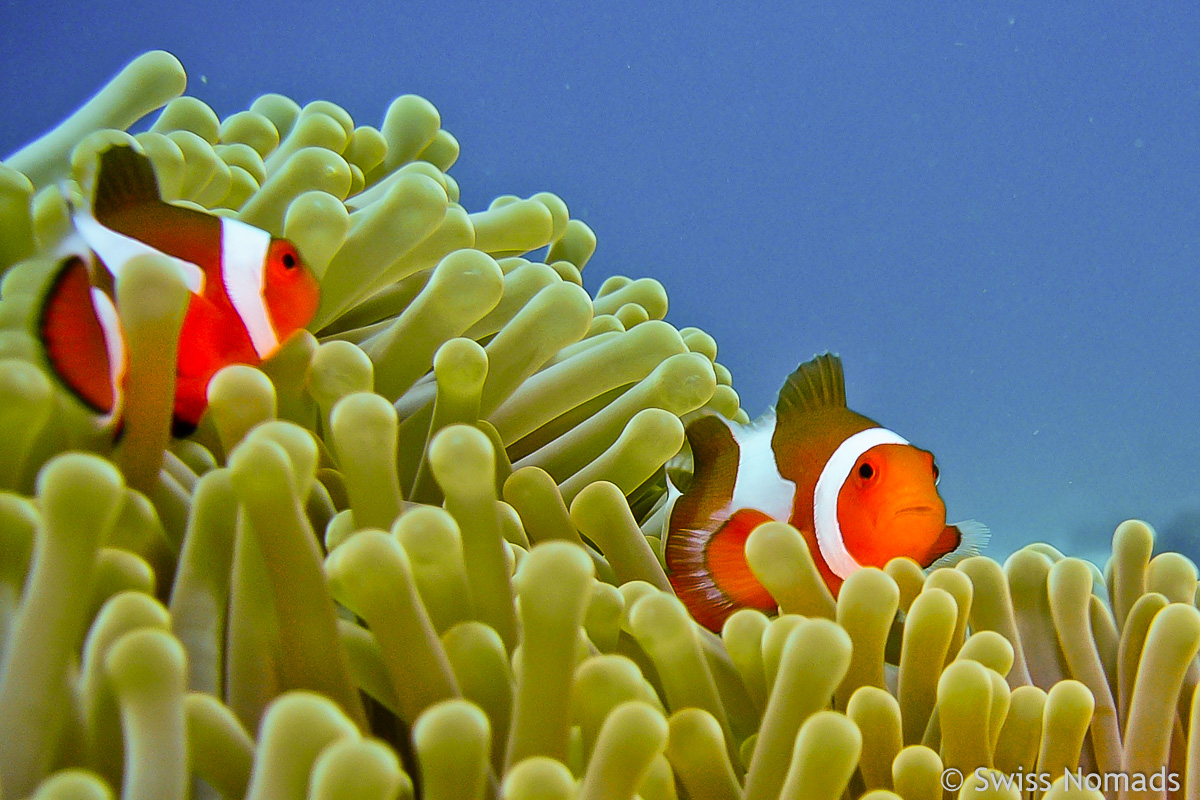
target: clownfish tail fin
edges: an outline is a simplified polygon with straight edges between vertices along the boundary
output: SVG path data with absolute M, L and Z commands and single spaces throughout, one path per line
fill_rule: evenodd
M 759 525 L 771 521 L 771 516 L 754 509 L 739 509 L 727 517 L 723 514 L 715 515 L 699 528 L 673 528 L 667 544 L 667 562 L 671 570 L 670 580 L 675 591 L 697 622 L 718 634 L 726 619 L 740 608 L 753 608 L 772 613 L 778 605 L 750 569 L 745 557 L 745 543 L 749 536 Z
M 670 582 L 676 594 L 696 620 L 709 629 L 719 632 L 725 618 L 734 610 L 730 601 L 720 590 L 707 566 L 707 551 L 710 540 L 725 521 L 724 517 L 716 517 L 697 527 L 690 527 L 680 523 L 672 512 L 669 518 L 668 530 L 664 552 Z
M 781 418 L 825 408 L 846 407 L 845 381 L 842 363 L 837 355 L 826 352 L 799 366 L 786 380 L 779 394 L 777 410 Z
M 103 223 L 105 219 L 114 214 L 142 204 L 161 202 L 161 196 L 156 176 L 149 158 L 129 145 L 116 145 L 100 154 L 92 210 L 96 218 Z
M 983 524 L 975 520 L 968 520 L 961 522 L 947 525 L 932 549 L 929 557 L 931 561 L 926 568 L 933 569 L 952 566 L 967 558 L 980 554 L 990 539 L 990 530 Z

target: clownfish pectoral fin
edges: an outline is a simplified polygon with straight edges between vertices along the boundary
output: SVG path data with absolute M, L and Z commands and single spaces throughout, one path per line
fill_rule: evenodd
M 990 530 L 983 524 L 975 520 L 968 520 L 947 526 L 932 547 L 927 558 L 926 568 L 932 569 L 952 566 L 969 557 L 979 555 L 990 538 Z
M 125 369 L 125 346 L 123 334 L 115 307 L 108 296 L 91 284 L 86 260 L 77 254 L 65 258 L 50 285 L 40 314 L 39 331 L 49 362 L 60 381 L 87 406 L 109 419 L 119 416 L 121 405 L 121 390 Z
M 962 533 L 956 525 L 947 525 L 931 547 L 926 557 L 924 566 L 928 568 L 939 561 L 946 558 L 957 550 L 962 541 Z

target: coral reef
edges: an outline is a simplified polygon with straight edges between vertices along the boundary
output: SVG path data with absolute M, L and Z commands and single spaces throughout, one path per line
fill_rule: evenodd
M 394 101 L 380 129 L 356 125 L 341 107 L 268 95 L 224 121 L 184 91 L 183 69 L 168 53 L 147 53 L 65 123 L 0 165 L 0 716 L 0 789 L 7 798 L 471 798 L 733 798 L 1156 797 L 1169 777 L 1172 796 L 1200 797 L 1200 708 L 1195 566 L 1175 553 L 1155 556 L 1150 528 L 1132 521 L 1117 529 L 1107 572 L 1038 544 L 999 564 L 983 556 L 926 575 L 910 560 L 853 573 L 834 600 L 818 577 L 800 534 L 784 523 L 762 525 L 746 542 L 749 563 L 781 607 L 777 618 L 741 610 L 716 637 L 694 623 L 671 592 L 661 564 L 662 467 L 683 445 L 681 416 L 705 407 L 745 420 L 709 335 L 663 323 L 668 298 L 657 281 L 610 278 L 592 299 L 579 280 L 596 238 L 553 194 L 499 198 L 481 213 L 463 210 L 449 169 L 459 150 L 429 102 L 408 95 Z M 59 184 L 80 192 L 102 146 L 133 138 L 153 161 L 168 199 L 236 217 L 295 240 L 322 281 L 318 319 L 261 368 L 229 366 L 211 383 L 205 422 L 191 439 L 170 439 L 171 357 L 185 295 L 168 265 L 151 256 L 138 262 L 117 296 L 130 344 L 125 433 L 118 441 L 49 375 L 36 335 L 37 302 L 69 221 Z M 1076 769 L 1112 780 L 1097 787 L 1033 781 Z M 164 104 L 156 123 L 134 137 L 123 130 Z

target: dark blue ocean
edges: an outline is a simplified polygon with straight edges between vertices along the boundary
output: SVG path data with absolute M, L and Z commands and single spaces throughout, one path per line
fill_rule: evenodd
M 361 124 L 378 125 L 391 98 L 413 92 L 431 99 L 463 149 L 454 174 L 468 210 L 481 210 L 497 194 L 554 191 L 598 233 L 599 248 L 583 275 L 592 292 L 610 275 L 652 276 L 667 286 L 675 326 L 697 325 L 715 336 L 746 410 L 754 417 L 772 403 L 783 379 L 798 363 L 827 348 L 844 357 L 850 405 L 937 454 L 950 518 L 977 518 L 992 527 L 995 557 L 1037 538 L 1079 555 L 1101 558 L 1116 523 L 1137 516 L 1157 527 L 1161 545 L 1200 558 L 1200 8 L 1193 3 L 821 2 L 752 4 L 615 2 L 582 4 L 434 3 L 197 3 L 100 0 L 88 3 L 3 3 L 0 9 L 0 157 L 65 117 L 135 55 L 158 47 L 175 53 L 190 73 L 189 92 L 227 116 L 267 91 L 340 103 Z

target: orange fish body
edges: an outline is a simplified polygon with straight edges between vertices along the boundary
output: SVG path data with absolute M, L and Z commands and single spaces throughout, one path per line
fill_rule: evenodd
M 913 446 L 897 434 L 846 407 L 843 369 L 837 357 L 826 353 L 800 366 L 785 383 L 774 411 L 745 427 L 711 414 L 694 419 L 686 428 L 694 464 L 692 484 L 675 499 L 668 520 L 666 558 L 673 588 L 699 622 L 717 632 L 731 613 L 745 607 L 774 611 L 776 603 L 749 570 L 744 554 L 744 542 L 757 526 L 769 520 L 785 520 L 802 532 L 820 574 L 835 597 L 848 574 L 864 566 L 882 567 L 894 557 L 909 557 L 925 567 L 974 554 L 987 538 L 986 529 L 974 521 L 946 526 L 945 506 L 937 490 L 938 473 L 932 454 Z
M 165 203 L 161 197 L 150 160 L 129 146 L 120 145 L 100 154 L 93 207 L 73 210 L 77 243 L 61 264 L 42 311 L 41 332 L 52 365 L 67 386 L 88 405 L 104 415 L 119 415 L 123 374 L 123 334 L 113 308 L 114 289 L 126 265 L 137 256 L 155 252 L 171 256 L 192 295 L 181 330 L 176 372 L 175 425 L 178 434 L 194 428 L 206 407 L 207 384 L 217 371 L 231 363 L 256 364 L 271 356 L 289 336 L 310 322 L 320 301 L 318 284 L 293 244 L 243 222 Z

